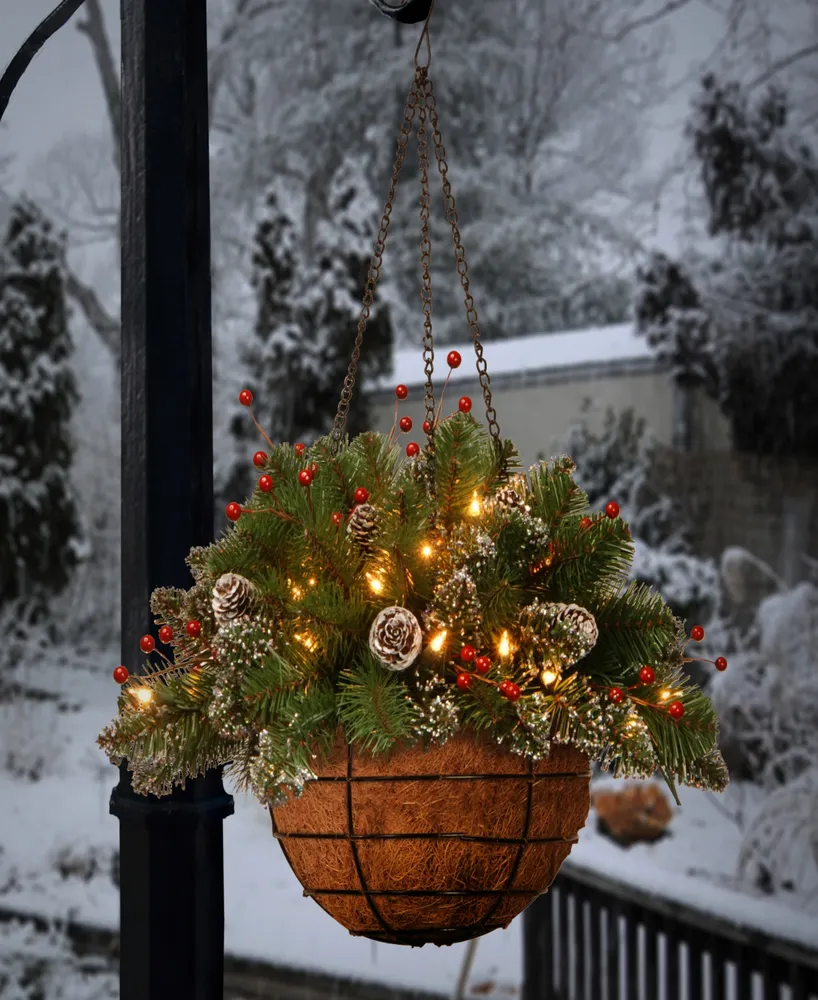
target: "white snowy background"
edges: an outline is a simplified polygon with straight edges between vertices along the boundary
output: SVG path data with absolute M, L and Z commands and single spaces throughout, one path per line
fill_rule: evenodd
M 814 0 L 699 0 L 559 3 L 560 23 L 570 39 L 594 36 L 602 62 L 594 75 L 579 70 L 587 55 L 562 63 L 576 87 L 555 108 L 559 127 L 542 141 L 549 154 L 541 158 L 529 139 L 541 114 L 538 68 L 562 56 L 555 26 L 537 21 L 537 4 L 508 0 L 509 16 L 473 35 L 456 23 L 457 47 L 441 38 L 435 62 L 449 62 L 457 107 L 451 169 L 464 190 L 461 212 L 480 207 L 469 233 L 477 276 L 495 266 L 498 227 L 510 227 L 520 258 L 507 261 L 511 284 L 529 264 L 544 287 L 579 288 L 585 267 L 623 275 L 648 245 L 674 251 L 703 237 L 700 205 L 686 169 L 681 129 L 701 70 L 714 66 L 749 81 L 771 74 L 791 87 L 805 131 L 814 130 L 818 85 L 818 33 Z M 56 647 L 35 634 L 27 646 L 0 648 L 0 909 L 114 928 L 119 910 L 114 873 L 118 831 L 107 802 L 116 774 L 94 745 L 96 734 L 115 708 L 110 671 L 118 661 L 118 380 L 115 347 L 119 296 L 116 240 L 118 197 L 108 110 L 93 47 L 95 30 L 77 31 L 82 14 L 40 53 L 13 98 L 0 138 L 0 203 L 22 189 L 37 199 L 68 232 L 70 269 L 81 292 L 71 320 L 81 397 L 74 428 L 78 449 L 74 476 L 92 552 L 54 614 L 74 625 Z M 291 4 L 212 0 L 215 402 L 218 452 L 226 454 L 229 404 L 240 376 L 237 347 L 253 322 L 246 265 L 257 199 L 274 176 L 297 176 L 313 147 L 326 148 L 334 119 L 344 144 L 362 143 L 391 157 L 394 114 L 378 114 L 370 131 L 359 128 L 360 107 L 397 106 L 396 88 L 406 89 L 415 35 L 379 18 L 364 0 L 293 0 Z M 618 847 L 598 833 L 593 813 L 571 858 L 577 864 L 808 947 L 818 947 L 818 739 L 813 728 L 792 735 L 790 722 L 804 703 L 818 708 L 818 588 L 807 579 L 794 588 L 775 580 L 754 615 L 753 640 L 730 652 L 730 669 L 712 685 L 718 707 L 758 726 L 773 758 L 785 733 L 788 750 L 813 764 L 789 785 L 736 781 L 723 797 L 683 788 L 670 836 L 651 846 Z M 302 894 L 271 836 L 268 816 L 255 802 L 237 796 L 236 815 L 225 822 L 226 950 L 235 955 L 447 994 L 454 990 L 465 948 L 418 951 L 378 946 L 350 937 Z M 42 1000 L 102 1000 L 118 995 L 114 974 L 75 957 L 59 933 L 44 935 L 24 924 L 0 922 L 0 999 L 31 1000 L 31 967 L 37 967 Z M 519 992 L 522 966 L 520 922 L 479 942 L 467 994 L 501 998 Z M 1 0 L 0 66 L 51 6 L 51 0 Z M 511 126 L 505 100 L 482 102 L 469 129 L 469 98 L 483 65 L 518 70 Z M 668 561 L 645 547 L 638 558 L 674 568 L 670 587 L 687 594 L 701 582 L 701 565 L 676 554 Z M 748 570 L 752 556 L 736 549 L 708 570 L 708 587 Z M 117 60 L 118 2 L 100 3 Z M 491 155 L 468 159 L 469 136 L 490 136 Z M 552 301 L 544 293 L 518 321 L 537 333 L 534 317 Z M 719 652 L 720 623 L 713 620 L 712 656 Z M 768 870 L 768 892 L 759 888 L 758 865 Z M 512 339 L 501 357 L 514 369 Z M 400 282 L 390 284 L 400 316 Z M 570 250 L 552 255 L 555 239 Z

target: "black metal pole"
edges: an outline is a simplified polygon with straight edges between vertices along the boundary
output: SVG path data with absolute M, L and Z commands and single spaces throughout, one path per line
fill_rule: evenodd
M 139 663 L 139 636 L 153 630 L 148 599 L 154 586 L 190 586 L 184 560 L 190 547 L 212 540 L 213 523 L 210 250 L 206 14 L 205 0 L 121 0 L 122 60 L 122 661 L 130 670 Z M 223 997 L 224 929 L 222 821 L 233 812 L 233 799 L 224 792 L 220 772 L 211 772 L 164 799 L 136 796 L 124 766 L 110 805 L 120 824 L 121 936 L 121 1000 L 216 1000 Z

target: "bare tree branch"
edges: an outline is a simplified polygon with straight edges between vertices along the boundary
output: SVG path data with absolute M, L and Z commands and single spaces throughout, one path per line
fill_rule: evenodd
M 113 141 L 113 160 L 118 173 L 120 169 L 121 96 L 119 76 L 114 61 L 109 37 L 106 30 L 99 0 L 87 0 L 85 10 L 88 17 L 77 25 L 77 30 L 86 35 L 91 45 L 99 73 L 106 103 Z
M 90 327 L 94 330 L 106 347 L 110 350 L 116 364 L 120 363 L 121 331 L 119 320 L 111 315 L 101 302 L 97 293 L 91 286 L 81 281 L 73 271 L 66 268 L 66 292 L 82 311 Z
M 751 82 L 750 87 L 756 87 L 762 85 L 767 82 L 780 72 L 793 66 L 793 65 L 810 56 L 818 56 L 818 43 L 813 43 L 794 51 L 774 61 L 763 73 L 758 76 Z

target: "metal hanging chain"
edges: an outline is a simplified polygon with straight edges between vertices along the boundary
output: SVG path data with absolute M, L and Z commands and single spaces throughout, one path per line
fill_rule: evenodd
M 429 163 L 429 148 L 426 129 L 427 115 L 424 107 L 421 103 L 418 107 L 419 122 L 417 135 L 420 178 L 420 214 L 422 225 L 421 231 L 420 254 L 422 278 L 421 289 L 421 299 L 424 316 L 423 354 L 425 378 L 425 410 L 427 446 L 427 470 L 432 502 L 436 507 L 435 470 L 435 402 L 433 382 L 434 360 L 434 344 L 432 320 L 432 293 L 431 264 L 432 248 L 430 226 L 431 197 L 428 173 Z M 426 75 L 426 67 L 419 67 L 416 73 L 416 84 L 419 91 L 423 87 Z
M 432 83 L 427 73 L 423 82 L 420 105 L 427 113 L 432 125 L 436 160 L 441 177 L 446 217 L 451 226 L 456 267 L 464 293 L 464 302 L 469 332 L 473 341 L 476 358 L 476 367 L 483 394 L 489 431 L 500 453 L 502 448 L 496 412 L 492 404 L 492 396 L 486 362 L 483 353 L 478 316 L 470 290 L 470 282 L 465 250 L 462 244 L 456 205 L 448 175 L 446 151 L 441 135 Z M 501 468 L 501 475 L 505 475 L 506 470 Z
M 370 316 L 383 261 L 383 257 L 399 178 L 406 154 L 419 99 L 416 77 L 412 83 L 404 110 L 404 114 L 396 146 L 396 153 L 391 181 L 367 276 L 361 311 L 355 341 L 337 410 L 331 436 L 331 453 L 336 455 L 342 441 L 359 362 L 361 346 Z

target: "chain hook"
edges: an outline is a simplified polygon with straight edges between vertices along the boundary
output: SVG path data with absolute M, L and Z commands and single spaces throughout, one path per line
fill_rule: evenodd
M 428 69 L 431 63 L 432 55 L 429 27 L 431 18 L 435 8 L 436 0 L 432 0 L 429 9 L 414 55 L 414 63 L 415 69 L 423 68 Z M 426 43 L 427 57 L 425 64 L 419 63 L 419 55 L 424 39 Z

